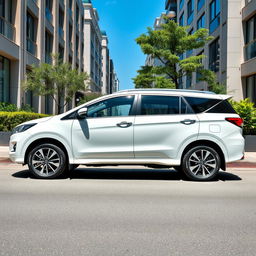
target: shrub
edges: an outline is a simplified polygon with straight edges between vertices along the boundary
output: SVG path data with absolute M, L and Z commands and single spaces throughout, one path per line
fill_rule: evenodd
M 30 105 L 26 104 L 25 104 L 21 106 L 23 107 L 19 108 L 14 104 L 9 103 L 5 102 L 0 102 L 0 111 L 11 112 L 24 111 L 28 112 L 32 112 L 34 111 L 32 107 Z
M 255 124 L 256 122 L 256 108 L 254 107 L 254 103 L 253 103 L 247 98 L 238 102 L 231 100 L 230 101 L 232 105 L 236 111 L 244 121 L 244 129 L 246 130 L 256 128 Z
M 7 112 L 0 112 L 0 131 L 4 131 L 5 132 L 10 131 L 16 126 L 24 122 L 40 118 L 46 117 L 49 115 L 35 113 L 29 112 L 9 112 L 5 111 Z

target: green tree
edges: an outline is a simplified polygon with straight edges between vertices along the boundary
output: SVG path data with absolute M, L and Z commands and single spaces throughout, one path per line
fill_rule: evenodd
M 73 69 L 69 63 L 65 63 L 56 56 L 53 56 L 54 61 L 54 65 L 43 63 L 38 66 L 33 66 L 32 71 L 27 74 L 27 78 L 24 82 L 23 87 L 25 91 L 32 91 L 35 95 L 40 96 L 50 96 L 54 100 L 58 107 L 58 113 L 60 113 L 64 106 L 68 104 L 73 99 L 76 92 L 79 91 L 85 91 L 89 80 L 88 74 L 83 72 L 79 73 L 77 69 Z
M 161 30 L 154 30 L 149 27 L 147 33 L 139 36 L 136 41 L 140 46 L 144 54 L 149 55 L 160 62 L 160 65 L 154 66 L 142 66 L 140 70 L 138 70 L 138 75 L 133 79 L 135 84 L 136 88 L 149 88 L 153 87 L 168 88 L 178 88 L 179 84 L 179 79 L 184 76 L 188 76 L 195 72 L 199 73 L 199 81 L 206 81 L 209 85 L 209 89 L 217 92 L 218 93 L 224 93 L 224 87 L 216 82 L 216 77 L 213 71 L 204 69 L 202 61 L 205 57 L 205 55 L 190 56 L 186 58 L 182 58 L 186 53 L 194 49 L 204 47 L 207 42 L 213 39 L 209 34 L 208 29 L 200 29 L 191 34 L 187 32 L 188 27 L 179 26 L 175 21 L 166 18 L 166 23 L 162 24 Z

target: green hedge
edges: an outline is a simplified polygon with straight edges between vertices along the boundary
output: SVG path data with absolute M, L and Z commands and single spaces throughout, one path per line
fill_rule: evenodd
M 0 112 L 0 131 L 5 131 L 3 132 L 11 131 L 16 126 L 24 122 L 40 118 L 46 117 L 49 115 L 35 113 L 31 112 Z

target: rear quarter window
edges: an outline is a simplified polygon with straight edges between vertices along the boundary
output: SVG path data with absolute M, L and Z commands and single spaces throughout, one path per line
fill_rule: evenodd
M 228 113 L 237 114 L 233 107 L 232 106 L 228 101 L 229 100 L 224 100 L 222 101 L 218 104 L 212 108 L 207 111 L 207 113 Z
M 217 99 L 202 98 L 196 97 L 185 97 L 186 100 L 189 104 L 195 113 L 201 113 L 206 111 L 222 101 L 223 100 Z

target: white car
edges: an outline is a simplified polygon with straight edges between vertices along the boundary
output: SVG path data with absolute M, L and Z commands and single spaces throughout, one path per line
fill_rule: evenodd
M 128 90 L 101 97 L 69 111 L 63 114 L 26 122 L 16 127 L 10 139 L 9 155 L 13 162 L 24 164 L 28 164 L 30 170 L 36 178 L 56 178 L 67 170 L 75 168 L 79 165 L 95 166 L 116 165 L 141 165 L 156 168 L 174 168 L 185 173 L 191 180 L 211 180 L 217 175 L 220 169 L 226 170 L 226 163 L 242 159 L 244 155 L 244 139 L 242 135 L 242 129 L 243 121 L 228 102 L 229 96 L 197 91 L 179 90 L 164 90 L 150 89 L 148 90 Z

